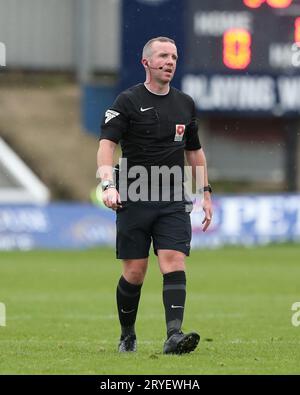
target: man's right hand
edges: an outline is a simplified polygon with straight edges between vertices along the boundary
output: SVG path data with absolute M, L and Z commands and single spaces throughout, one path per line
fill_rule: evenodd
M 102 194 L 103 203 L 107 206 L 107 207 L 112 209 L 115 210 L 122 207 L 121 202 L 120 196 L 116 188 L 114 187 L 108 187 Z

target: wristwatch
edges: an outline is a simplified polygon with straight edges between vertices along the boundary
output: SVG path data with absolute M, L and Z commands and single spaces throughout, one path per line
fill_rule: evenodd
M 204 186 L 203 191 L 204 192 L 208 192 L 212 193 L 212 189 L 210 184 L 206 185 L 208 186 Z
M 102 190 L 103 192 L 107 190 L 109 188 L 116 188 L 116 187 L 113 181 L 111 180 L 103 180 L 101 184 Z

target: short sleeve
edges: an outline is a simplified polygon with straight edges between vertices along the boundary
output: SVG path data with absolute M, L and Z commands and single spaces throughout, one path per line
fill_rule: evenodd
M 194 102 L 193 100 L 192 115 L 191 121 L 187 126 L 186 138 L 185 149 L 188 150 L 197 150 L 201 148 L 201 145 L 198 134 L 198 125 L 196 117 L 196 111 Z
M 108 109 L 106 111 L 103 117 L 100 134 L 100 139 L 107 139 L 117 143 L 121 140 L 123 135 L 128 129 L 129 121 L 128 104 L 128 100 L 125 94 L 121 93 L 116 99 L 112 106 Z

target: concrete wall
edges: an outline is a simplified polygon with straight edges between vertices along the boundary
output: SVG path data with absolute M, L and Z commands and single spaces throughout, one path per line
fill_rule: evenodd
M 33 69 L 75 69 L 77 56 L 76 50 L 78 35 L 78 24 L 81 18 L 76 13 L 78 9 L 78 1 L 90 2 L 90 61 L 92 69 L 102 71 L 106 70 L 115 71 L 118 67 L 120 54 L 120 0 L 8 0 L 0 0 L 0 41 L 6 45 L 7 67 Z

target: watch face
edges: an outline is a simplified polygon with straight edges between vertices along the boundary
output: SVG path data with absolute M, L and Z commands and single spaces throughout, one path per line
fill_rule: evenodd
M 108 186 L 109 186 L 111 182 L 108 180 L 106 180 L 102 182 L 102 191 L 105 191 Z

